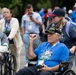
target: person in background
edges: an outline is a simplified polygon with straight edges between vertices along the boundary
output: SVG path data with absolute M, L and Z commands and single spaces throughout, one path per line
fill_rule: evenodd
M 0 32 L 0 52 L 7 52 L 8 50 L 9 45 L 8 47 L 9 43 L 9 42 L 7 37 L 4 33 Z
M 22 39 L 20 33 L 19 27 L 19 23 L 17 18 L 12 17 L 12 11 L 8 8 L 6 8 L 4 12 L 4 17 L 1 21 L 0 19 L 0 31 L 6 34 L 9 41 L 9 50 L 11 54 L 15 56 L 16 61 L 15 62 L 15 67 L 16 73 L 20 68 L 20 53 L 22 48 L 23 42 L 22 44 Z
M 43 7 L 39 12 L 40 16 L 43 18 L 44 17 L 44 13 L 45 9 Z
M 2 18 L 4 18 L 4 13 L 7 8 L 5 7 L 3 8 L 2 9 Z
M 76 45 L 76 34 L 73 33 L 76 33 L 76 29 L 71 23 L 71 22 L 66 20 L 65 17 L 65 11 L 63 9 L 59 8 L 60 9 L 55 9 L 51 15 L 50 15 L 52 18 L 52 23 L 54 23 L 54 25 L 59 27 L 59 31 L 60 29 L 61 31 L 62 32 L 60 41 L 62 42 L 69 48 L 70 52 L 69 63 L 70 61 L 69 68 L 70 70 L 72 68 L 75 55 Z M 47 29 L 52 26 L 51 25 L 51 24 L 50 24 Z M 67 27 L 69 27 L 69 32 L 68 30 L 67 32 L 68 28 Z M 66 33 L 68 32 L 68 34 Z M 69 34 L 69 36 L 67 35 Z M 69 25 L 69 26 L 68 26 L 68 25 Z
M 49 25 L 52 20 L 53 19 L 49 16 L 52 12 L 52 8 L 48 8 L 47 11 L 44 16 L 44 25 L 43 23 L 42 28 L 41 41 L 43 42 L 47 41 L 47 35 L 45 34 L 45 30 L 48 25 Z
M 69 11 L 68 9 L 68 17 L 69 15 L 69 18 L 72 13 L 73 12 L 71 8 Z
M 30 36 L 30 40 L 28 53 L 28 57 L 31 59 L 37 56 L 38 58 L 36 65 L 37 66 L 34 66 L 26 67 L 22 69 L 19 71 L 18 72 L 16 75 L 54 75 L 54 72 L 58 70 L 59 69 L 59 65 L 61 62 L 65 62 L 68 61 L 69 55 L 69 51 L 65 44 L 59 42 L 60 36 L 61 33 L 59 29 L 55 27 L 51 27 L 53 28 L 49 28 L 46 32 L 48 37 L 48 41 L 41 44 L 34 50 L 33 51 L 33 47 L 34 41 L 37 37 L 35 33 L 33 37 L 32 33 Z M 39 65 L 41 65 L 41 68 L 38 68 Z
M 42 23 L 42 21 L 41 17 L 38 13 L 33 11 L 33 6 L 31 4 L 27 4 L 26 9 L 27 9 L 27 13 L 24 15 L 22 17 L 21 29 L 22 33 L 23 40 L 25 49 L 25 54 L 26 52 L 25 57 L 26 55 L 26 59 L 25 64 L 26 62 L 25 66 L 28 66 L 29 59 L 28 58 L 28 49 L 30 38 L 30 34 L 36 34 L 37 37 L 34 42 L 34 47 L 32 48 L 36 49 L 38 46 L 40 42 L 40 38 L 39 33 L 40 33 L 39 28 Z
M 54 9 L 59 9 L 60 7 L 59 6 L 55 6 Z
M 72 21 L 76 23 L 76 3 L 75 3 L 73 12 L 71 13 L 70 17 L 72 20 Z
M 52 13 L 52 8 L 48 8 L 47 11 L 47 13 L 45 13 L 44 18 L 46 23 L 45 24 L 45 28 L 49 25 L 52 19 L 51 18 L 49 15 Z
M 2 18 L 2 10 L 0 6 L 0 21 Z

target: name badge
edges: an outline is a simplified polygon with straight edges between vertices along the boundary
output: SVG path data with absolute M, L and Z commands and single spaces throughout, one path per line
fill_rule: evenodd
M 39 60 L 38 63 L 38 65 L 42 65 L 44 62 L 44 60 Z
M 32 29 L 32 26 L 30 25 L 29 24 L 28 29 Z

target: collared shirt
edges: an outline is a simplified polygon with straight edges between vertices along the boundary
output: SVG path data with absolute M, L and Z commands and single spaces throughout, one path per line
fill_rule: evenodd
M 52 47 L 55 47 L 59 42 L 59 41 L 54 44 L 53 45 Z
M 34 22 L 32 20 L 31 21 L 29 16 L 30 15 L 27 14 L 23 15 L 22 20 L 21 28 L 25 28 L 25 33 L 34 33 L 39 34 L 39 26 L 41 25 L 38 25 Z M 34 12 L 33 11 L 33 15 L 32 15 L 35 20 L 38 20 L 42 25 L 42 20 L 40 15 L 38 13 Z

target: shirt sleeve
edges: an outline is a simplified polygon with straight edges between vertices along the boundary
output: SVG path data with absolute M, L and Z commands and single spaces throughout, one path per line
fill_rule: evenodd
M 69 34 L 71 39 L 76 38 L 76 27 L 72 25 L 70 25 L 70 27 Z
M 41 23 L 42 26 L 42 19 L 40 15 L 38 14 L 37 20 Z
M 60 58 L 60 62 L 64 62 L 68 61 L 69 57 L 69 49 L 64 45 L 62 52 L 61 50 Z
M 24 19 L 24 17 L 23 15 L 21 22 L 21 28 L 25 28 L 25 23 L 26 23 Z
M 34 51 L 34 52 L 38 57 L 38 54 L 41 48 L 41 45 L 39 45 Z

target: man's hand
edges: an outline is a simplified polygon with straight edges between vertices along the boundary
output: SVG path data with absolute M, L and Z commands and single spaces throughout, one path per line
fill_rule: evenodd
M 70 47 L 70 53 L 73 54 L 75 50 L 75 46 L 74 45 L 71 49 Z
M 8 37 L 6 37 L 10 40 L 12 40 L 12 38 Z
M 33 41 L 37 38 L 37 35 L 35 34 L 30 34 L 30 40 Z
M 34 16 L 30 16 L 30 20 L 34 21 L 36 20 L 32 17 Z
M 41 22 L 33 18 L 32 14 L 30 17 L 29 15 L 30 19 L 31 20 L 37 24 L 40 25 L 41 23 Z
M 39 71 L 50 71 L 51 68 L 43 64 L 44 67 L 39 69 Z

